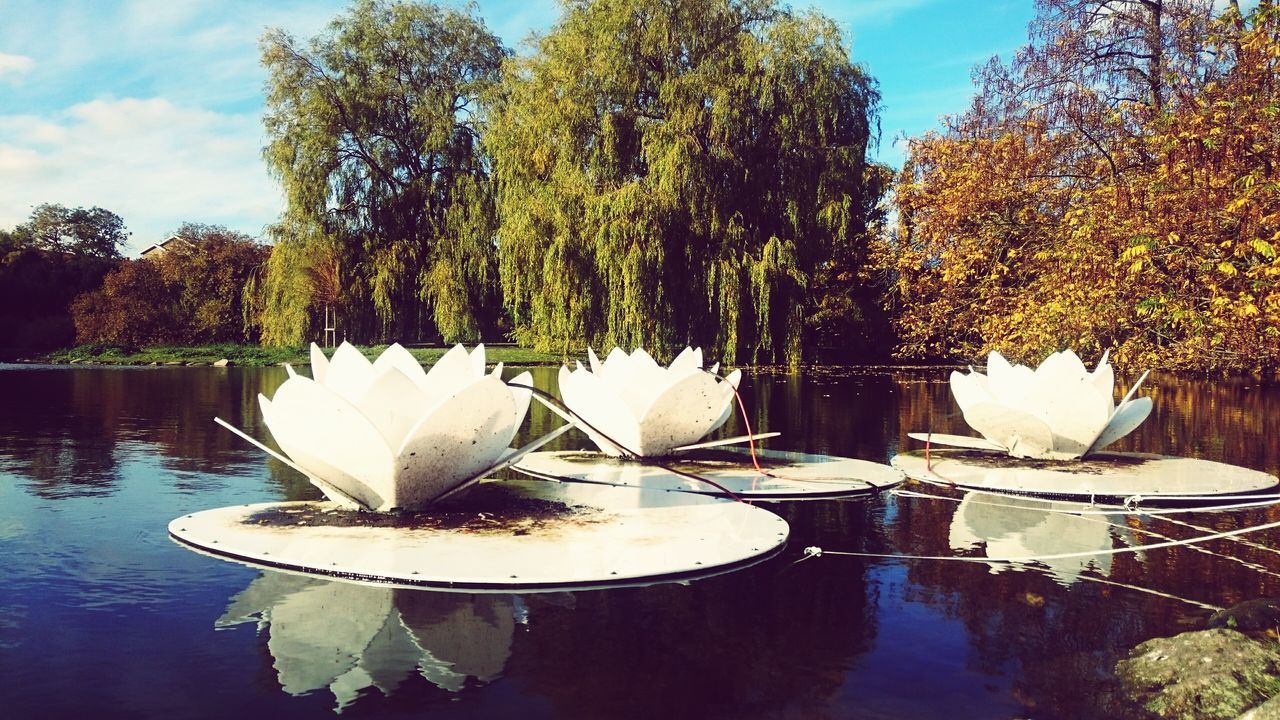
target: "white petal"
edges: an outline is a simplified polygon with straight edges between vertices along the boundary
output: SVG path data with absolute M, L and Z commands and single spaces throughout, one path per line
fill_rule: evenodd
M 719 384 L 723 395 L 723 407 L 719 416 L 707 432 L 713 431 L 724 425 L 738 407 L 735 391 L 739 386 L 742 375 L 741 369 L 736 369 Z
M 741 379 L 743 374 L 741 369 L 736 369 L 726 376 L 725 377 L 725 381 L 732 386 L 735 390 L 739 388 Z
M 370 385 L 356 406 L 381 434 L 389 448 L 399 448 L 406 434 L 429 409 L 429 399 L 414 381 L 396 367 L 387 367 Z
M 584 371 L 572 372 L 562 367 L 558 377 L 560 394 L 566 406 L 585 421 L 628 449 L 634 450 L 639 444 L 639 421 L 613 389 L 598 375 Z M 620 449 L 600 435 L 588 430 L 584 430 L 595 444 L 605 453 L 616 456 L 622 454 Z
M 271 401 L 262 405 L 264 420 L 279 445 L 298 465 L 373 509 L 379 509 L 391 495 L 393 455 L 382 436 L 357 408 L 320 384 L 298 375 L 282 384 Z
M 1142 397 L 1130 401 L 1121 406 L 1104 429 L 1093 443 L 1088 452 L 1097 452 L 1135 430 L 1149 415 L 1153 407 L 1153 402 L 1150 397 Z
M 480 375 L 473 375 L 473 365 L 470 357 L 464 347 L 459 344 L 447 351 L 426 373 L 425 377 L 421 379 L 420 386 L 431 400 L 437 402 L 458 389 L 484 374 L 482 369 Z
M 628 354 L 619 347 L 615 346 L 608 354 L 602 366 L 606 370 L 612 366 L 623 366 L 627 365 L 630 358 Z
M 373 363 L 373 369 L 376 373 L 380 373 L 392 367 L 397 369 L 413 382 L 420 383 L 425 377 L 425 370 L 415 357 L 406 349 L 398 343 L 393 343 L 381 353 Z
M 1071 349 L 1052 354 L 1044 360 L 1036 371 L 1038 373 L 1043 372 L 1057 376 L 1073 376 L 1080 377 L 1087 374 L 1087 370 L 1078 356 Z
M 310 344 L 310 357 L 312 377 L 315 381 L 323 383 L 329 362 L 321 349 L 315 342 Z
M 373 379 L 374 374 L 372 365 L 362 353 L 350 344 L 344 341 L 335 352 L 325 372 L 324 386 L 349 402 L 354 403 L 361 397 Z
M 975 449 L 999 451 L 1008 451 L 1004 446 L 994 443 L 986 439 L 959 435 L 935 433 L 912 432 L 907 434 L 910 438 L 933 445 L 940 445 Z
M 532 397 L 532 391 L 526 389 L 515 387 L 509 387 L 515 400 L 516 412 L 516 418 L 515 425 L 517 429 L 521 427 L 526 416 Z M 521 385 L 533 386 L 533 381 L 531 373 L 527 371 L 518 375 L 507 382 Z
M 995 402 L 983 384 L 978 379 L 984 376 L 974 373 L 964 374 L 954 370 L 950 376 L 950 388 L 953 396 L 963 412 L 968 408 L 983 402 Z
M 715 378 L 703 372 L 686 376 L 662 392 L 653 402 L 640 420 L 640 446 L 634 449 L 644 456 L 655 456 L 667 454 L 672 448 L 696 442 L 706 435 L 724 412 L 724 394 Z
M 981 403 L 965 410 L 964 417 L 967 423 L 990 441 L 1010 449 L 1010 453 L 1017 457 L 1047 457 L 1053 448 L 1053 436 L 1050 427 L 1037 417 L 1018 409 L 992 403 Z
M 426 504 L 493 464 L 508 448 L 516 432 L 516 402 L 510 389 L 499 379 L 491 375 L 485 375 L 442 402 L 409 432 L 395 459 L 395 507 L 412 508 Z
M 1109 399 L 1107 405 L 1109 414 L 1115 410 L 1114 391 L 1114 371 L 1108 360 L 1109 350 L 1105 352 L 1097 366 L 1091 374 L 1091 378 L 1094 386 Z
M 649 353 L 642 348 L 637 348 L 630 356 L 633 369 L 659 369 L 662 367 L 652 357 Z
M 596 354 L 592 348 L 588 346 L 588 356 L 591 372 L 598 375 L 602 374 L 602 365 Z M 581 368 L 581 363 L 578 361 L 578 367 Z
M 637 376 L 633 376 L 630 383 L 615 377 L 611 382 L 607 383 L 611 388 L 613 397 L 617 397 L 625 407 L 630 416 L 638 419 L 643 418 L 658 396 L 662 394 L 670 385 L 666 376 L 656 376 L 646 373 Z
M 484 375 L 486 364 L 486 352 L 484 344 L 480 342 L 471 352 L 469 356 L 471 363 L 471 371 L 473 377 L 478 377 Z
M 1074 353 L 1067 351 L 1050 356 L 1035 372 L 1035 383 L 1020 405 L 1022 409 L 1040 418 L 1052 429 L 1053 437 L 1053 452 L 1077 457 L 1085 452 L 1109 419 L 1110 398 L 1099 393 L 1091 377 Z
M 702 353 L 700 348 L 696 350 L 690 347 L 686 346 L 673 360 L 667 368 L 672 371 L 685 371 L 691 369 L 701 369 L 702 365 Z
M 993 351 L 988 354 L 987 371 L 987 375 L 993 383 L 1004 382 L 1009 374 L 1012 372 L 1013 367 L 998 351 Z

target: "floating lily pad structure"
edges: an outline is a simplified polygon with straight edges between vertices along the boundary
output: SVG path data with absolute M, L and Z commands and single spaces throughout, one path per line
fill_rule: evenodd
M 1277 489 L 1278 479 L 1263 472 L 1206 460 L 1139 453 L 1103 452 L 1105 448 L 1136 429 L 1152 410 L 1152 399 L 1134 396 L 1146 374 L 1131 388 L 1118 405 L 1113 399 L 1114 374 L 1105 354 L 1093 372 L 1089 371 L 1071 350 L 1050 355 L 1037 369 L 1011 364 L 998 353 L 990 353 L 986 374 L 952 372 L 950 387 L 967 423 L 982 437 L 916 433 L 909 436 L 927 444 L 926 449 L 896 455 L 891 463 L 911 478 L 972 489 L 1094 502 L 1157 501 L 1209 501 L 1214 497 L 1244 495 Z M 963 450 L 937 450 L 937 445 L 957 447 Z
M 724 572 L 765 559 L 785 545 L 789 530 L 783 518 L 751 505 L 678 490 L 536 480 L 479 482 L 572 427 L 567 425 L 517 450 L 509 446 L 525 416 L 533 389 L 527 373 L 505 384 L 498 369 L 487 373 L 482 346 L 469 353 L 457 345 L 427 372 L 398 344 L 371 363 L 345 343 L 330 359 L 312 346 L 312 379 L 293 373 L 271 399 L 259 397 L 265 421 L 286 456 L 275 455 L 307 476 L 328 497 L 328 502 L 272 503 L 207 510 L 173 520 L 168 529 L 175 539 L 198 550 L 253 565 L 395 585 L 503 591 L 592 587 L 658 582 Z M 687 402 L 715 401 L 718 416 L 734 391 L 700 370 L 701 358 L 684 354 L 678 363 L 696 362 L 696 381 L 682 384 L 679 397 L 659 397 L 657 418 L 684 417 Z M 684 435 L 667 433 L 679 424 L 659 424 L 657 434 L 626 435 L 627 428 L 603 423 L 614 433 L 655 449 L 683 441 Z M 714 416 L 700 425 L 695 439 L 724 420 Z
M 645 584 L 715 575 L 765 560 L 785 546 L 789 531 L 786 521 L 767 510 L 738 502 L 693 494 L 579 483 L 528 481 L 486 481 L 428 511 L 413 513 L 375 513 L 344 510 L 328 502 L 265 503 L 207 510 L 178 518 L 169 524 L 169 534 L 183 543 L 207 553 L 253 565 L 363 581 L 476 592 L 575 589 Z
M 593 452 L 535 452 L 523 457 L 513 468 L 536 477 L 584 481 L 618 486 L 680 491 L 711 495 L 732 495 L 744 499 L 767 500 L 807 500 L 849 498 L 871 495 L 899 484 L 904 479 L 901 472 L 887 465 L 849 458 L 792 452 L 757 449 L 755 463 L 748 450 L 740 448 L 702 448 L 679 453 L 656 464 L 651 458 L 632 459 L 606 456 Z
M 832 499 L 872 494 L 901 482 L 902 474 L 887 465 L 842 457 L 724 447 L 777 435 L 772 433 L 698 442 L 725 423 L 734 410 L 741 370 L 720 378 L 717 365 L 704 370 L 702 350 L 687 347 L 665 368 L 641 348 L 629 353 L 614 347 L 603 362 L 588 348 L 589 370 L 578 363 L 574 371 L 562 366 L 559 376 L 560 391 L 569 412 L 565 417 L 583 430 L 600 451 L 596 452 L 532 452 L 520 460 L 514 468 L 536 477 L 767 500 Z

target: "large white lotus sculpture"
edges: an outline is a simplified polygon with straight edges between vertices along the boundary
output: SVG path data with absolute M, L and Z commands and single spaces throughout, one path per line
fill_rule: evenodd
M 497 464 L 505 454 L 528 409 L 531 391 L 509 387 L 500 377 L 502 365 L 486 375 L 483 344 L 468 353 L 460 344 L 451 349 L 427 372 L 401 345 L 392 344 L 372 363 L 350 344 L 343 343 L 329 360 L 314 343 L 311 347 L 312 378 L 291 373 L 271 399 L 258 395 L 265 422 L 282 450 L 333 501 L 375 510 L 408 509 L 426 505 Z M 527 371 L 511 381 L 528 385 L 531 377 Z
M 660 456 L 697 441 L 723 424 L 731 414 L 735 391 L 741 379 L 741 370 L 736 370 L 722 380 L 715 374 L 718 364 L 704 372 L 702 350 L 687 347 L 666 367 L 662 367 L 644 349 L 636 349 L 631 355 L 615 347 L 601 363 L 593 350 L 588 349 L 590 370 L 585 369 L 579 361 L 574 371 L 562 366 L 559 375 L 560 394 L 566 406 L 598 431 L 583 428 L 602 451 L 610 455 Z
M 1034 370 L 1025 366 L 1011 364 L 997 352 L 990 352 L 986 375 L 971 370 L 967 373 L 953 372 L 950 377 L 950 387 L 967 423 L 982 435 L 983 439 L 952 436 L 930 436 L 936 442 L 1003 451 L 1014 457 L 1066 460 L 1078 458 L 1100 450 L 1136 429 L 1152 410 L 1151 398 L 1132 398 L 1146 374 L 1138 380 L 1118 406 L 1113 399 L 1114 373 L 1105 353 L 1095 370 L 1090 373 L 1076 354 L 1068 350 L 1050 355 Z

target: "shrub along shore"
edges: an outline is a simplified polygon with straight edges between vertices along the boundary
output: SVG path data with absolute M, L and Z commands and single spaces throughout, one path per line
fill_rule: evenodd
M 197 346 L 165 346 L 134 349 L 99 345 L 83 345 L 36 357 L 32 361 L 61 364 L 148 365 L 212 365 L 223 360 L 234 366 L 270 366 L 285 363 L 303 365 L 310 362 L 308 349 L 304 347 L 268 347 L 229 343 Z M 560 354 L 544 353 L 508 345 L 486 346 L 486 358 L 490 364 L 501 362 L 511 365 L 559 365 L 563 359 Z M 408 348 L 411 354 L 424 364 L 432 364 L 448 350 L 449 346 Z M 385 349 L 386 345 L 357 346 L 366 357 L 373 359 Z

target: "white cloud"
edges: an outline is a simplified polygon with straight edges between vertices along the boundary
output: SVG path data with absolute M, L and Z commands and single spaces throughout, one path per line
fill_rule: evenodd
M 0 79 L 15 79 L 20 76 L 24 75 L 34 67 L 35 63 L 33 59 L 23 55 L 0 53 Z
M 52 117 L 0 116 L 0 168 L 6 178 L 7 192 L 0 196 L 0 227 L 10 227 L 25 220 L 33 206 L 47 201 L 72 206 L 100 206 L 120 215 L 134 233 L 128 249 L 136 252 L 187 220 L 220 224 L 256 235 L 278 212 L 282 202 L 276 185 L 268 178 L 260 158 L 261 132 L 257 114 L 230 115 L 176 105 L 165 99 L 98 99 L 74 105 Z
M 0 230 L 25 221 L 34 205 L 49 202 L 73 206 L 99 206 L 120 214 L 133 234 L 129 249 L 136 252 L 187 220 L 219 224 L 256 235 L 284 208 L 281 194 L 261 158 L 264 71 L 259 62 L 258 41 L 267 27 L 281 27 L 303 43 L 349 7 L 349 0 L 183 0 L 122 0 L 108 4 L 94 0 L 0 0 L 6 17 L 21 18 L 23 22 L 0 23 L 0 47 L 10 55 L 0 53 L 0 85 L 22 76 L 0 105 L 0 172 L 5 188 L 0 195 Z M 560 13 L 555 0 L 481 0 L 480 13 L 511 47 L 532 28 L 545 28 Z M 463 6 L 466 0 L 445 0 L 444 5 Z

